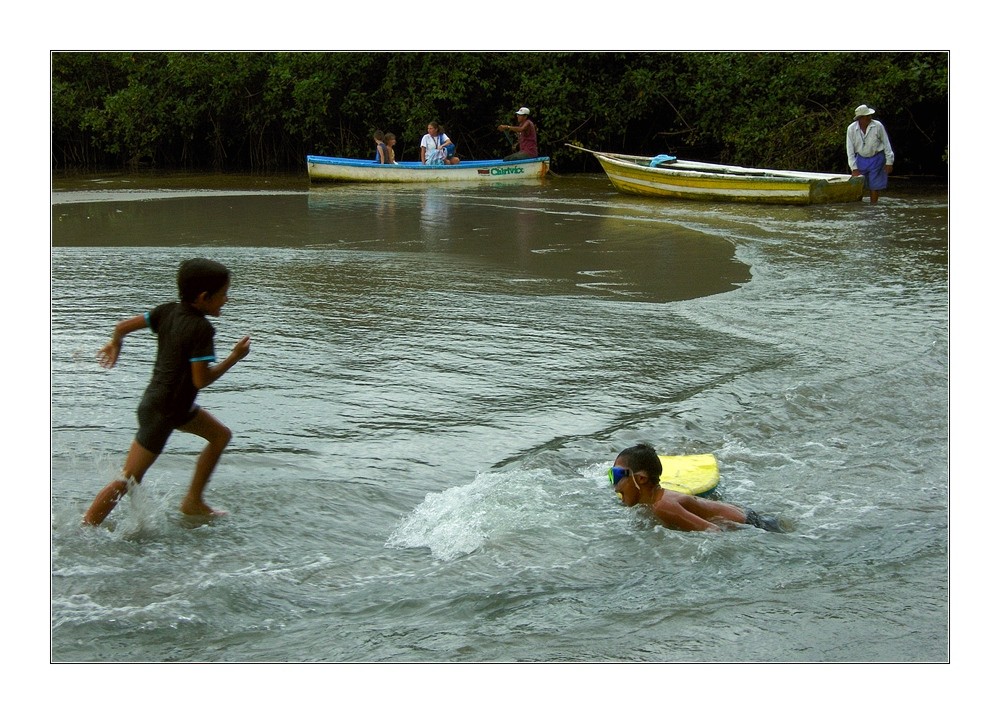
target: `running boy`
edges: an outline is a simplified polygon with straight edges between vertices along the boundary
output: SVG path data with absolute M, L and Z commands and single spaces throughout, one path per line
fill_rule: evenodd
M 177 275 L 180 302 L 162 304 L 149 312 L 123 320 L 116 325 L 111 341 L 98 352 L 99 363 L 108 369 L 114 366 L 120 354 L 124 337 L 147 326 L 157 335 L 157 353 L 151 379 L 137 410 L 139 427 L 126 459 L 121 476 L 102 489 L 84 516 L 84 524 L 98 525 L 105 519 L 133 483 L 138 483 L 162 451 L 172 431 L 178 429 L 199 436 L 208 442 L 197 461 L 190 487 L 179 508 L 183 514 L 198 516 L 223 515 L 205 504 L 203 493 L 211 475 L 232 435 L 231 430 L 194 402 L 198 391 L 214 382 L 250 352 L 250 337 L 243 337 L 224 360 L 215 365 L 214 328 L 205 315 L 219 316 L 228 299 L 230 273 L 226 267 L 214 261 L 196 258 L 182 262 Z
M 630 507 L 641 503 L 649 506 L 664 525 L 671 529 L 690 531 L 720 531 L 720 525 L 734 524 L 745 524 L 771 531 L 782 531 L 776 518 L 759 515 L 753 511 L 730 504 L 663 489 L 659 484 L 662 465 L 654 448 L 646 443 L 624 449 L 618 456 L 609 474 L 615 490 L 622 498 L 623 503 Z

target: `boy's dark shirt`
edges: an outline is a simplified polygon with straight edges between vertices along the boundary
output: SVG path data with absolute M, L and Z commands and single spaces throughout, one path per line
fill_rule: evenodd
M 214 328 L 209 320 L 200 312 L 183 302 L 161 304 L 145 315 L 151 330 L 157 334 L 158 348 L 152 376 L 142 401 L 167 414 L 182 417 L 190 411 L 198 392 L 193 382 L 191 363 L 197 361 L 214 361 Z

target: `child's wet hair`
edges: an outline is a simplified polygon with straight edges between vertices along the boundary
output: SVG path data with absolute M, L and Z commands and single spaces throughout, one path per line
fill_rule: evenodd
M 660 476 L 662 472 L 662 464 L 654 447 L 644 443 L 624 449 L 617 457 L 624 459 L 627 466 L 634 472 L 644 471 L 649 476 L 650 480 L 654 485 L 658 485 Z
M 177 274 L 177 283 L 180 300 L 187 303 L 192 303 L 203 293 L 207 293 L 210 297 L 230 283 L 230 272 L 224 265 L 212 260 L 201 258 L 193 258 L 185 261 L 181 264 Z

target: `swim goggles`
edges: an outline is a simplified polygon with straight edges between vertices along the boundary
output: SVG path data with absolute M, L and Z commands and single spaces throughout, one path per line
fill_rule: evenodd
M 631 475 L 631 470 L 625 467 L 613 466 L 608 471 L 609 482 L 615 487 L 619 481 Z

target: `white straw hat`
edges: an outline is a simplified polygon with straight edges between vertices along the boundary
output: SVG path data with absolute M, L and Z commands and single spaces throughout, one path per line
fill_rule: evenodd
M 857 106 L 855 113 L 855 118 L 863 116 L 867 116 L 875 113 L 875 109 L 871 108 L 864 104 Z

